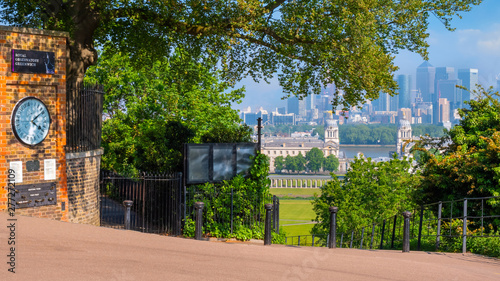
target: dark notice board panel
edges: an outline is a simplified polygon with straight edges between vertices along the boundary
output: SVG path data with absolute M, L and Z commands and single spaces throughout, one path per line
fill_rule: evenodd
M 207 144 L 185 144 L 184 151 L 184 164 L 186 184 L 196 184 L 208 182 L 216 182 L 230 179 L 238 174 L 246 174 L 251 166 L 252 162 L 251 157 L 255 155 L 258 147 L 258 143 L 209 143 Z
M 15 194 L 14 198 L 17 209 L 21 208 L 36 207 L 48 205 L 55 205 L 57 202 L 57 191 L 55 182 L 47 182 L 45 183 L 32 184 L 24 185 L 15 184 Z
M 49 52 L 26 50 L 22 50 L 12 49 L 12 60 L 11 64 L 12 68 L 12 72 L 23 73 L 53 74 L 55 73 L 55 52 Z

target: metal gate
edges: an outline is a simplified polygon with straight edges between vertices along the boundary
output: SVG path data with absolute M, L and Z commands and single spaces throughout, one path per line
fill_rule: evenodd
M 101 171 L 100 180 L 100 210 L 101 226 L 116 228 L 124 228 L 124 216 L 125 208 L 123 204 L 124 199 L 133 201 L 130 216 L 130 229 L 150 233 L 156 233 L 170 235 L 180 235 L 181 233 L 183 189 L 182 184 L 182 173 L 170 174 L 141 173 L 139 177 L 125 177 L 113 172 L 105 171 Z

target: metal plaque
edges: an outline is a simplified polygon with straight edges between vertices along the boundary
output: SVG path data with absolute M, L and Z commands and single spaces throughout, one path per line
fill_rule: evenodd
M 45 183 L 23 185 L 15 185 L 15 192 L 14 201 L 15 199 L 16 208 L 21 208 L 36 207 L 48 205 L 55 205 L 57 202 L 57 193 L 56 182 L 49 182 Z
M 39 171 L 40 169 L 40 162 L 37 160 L 33 160 L 35 161 L 27 161 L 26 164 L 26 168 L 28 172 L 35 171 Z
M 55 74 L 55 52 L 48 52 L 28 50 L 20 50 L 12 49 L 12 60 L 11 64 L 12 68 L 12 72 L 29 73 Z

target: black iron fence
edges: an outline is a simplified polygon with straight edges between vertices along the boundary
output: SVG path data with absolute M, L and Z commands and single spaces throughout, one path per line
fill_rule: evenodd
M 195 210 L 195 202 L 204 202 L 203 215 L 203 235 L 213 237 L 235 237 L 240 239 L 263 238 L 264 234 L 265 212 L 264 204 L 273 203 L 272 214 L 272 228 L 274 232 L 279 234 L 279 199 L 272 195 L 265 196 L 257 194 L 249 194 L 242 190 L 237 191 L 232 189 L 226 191 L 216 190 L 217 189 L 208 191 L 204 190 L 189 189 L 186 193 L 186 219 L 185 234 L 189 236 L 194 236 Z
M 500 197 L 483 197 L 481 198 L 471 198 L 427 204 L 412 212 L 409 231 L 410 249 L 431 251 L 436 250 L 457 251 L 457 244 L 464 254 L 467 250 L 467 245 L 473 243 L 473 239 L 484 238 L 500 238 L 500 207 L 497 203 Z M 376 249 L 401 249 L 403 245 L 403 233 L 404 219 L 402 214 L 397 214 L 388 218 L 376 221 L 369 225 L 361 227 L 342 233 L 336 233 L 336 247 L 343 248 Z M 326 235 L 300 235 L 286 238 L 286 245 L 309 246 L 326 246 L 330 237 Z
M 122 201 L 129 200 L 133 202 L 130 211 L 130 229 L 144 232 L 177 235 L 181 235 L 182 209 L 182 200 L 183 190 L 181 173 L 173 174 L 165 174 L 143 173 L 138 177 L 131 178 L 122 176 L 112 172 L 105 171 L 101 171 L 101 183 L 100 188 L 101 196 L 100 200 L 101 222 L 101 226 L 117 228 L 124 228 L 124 218 L 125 208 Z
M 101 144 L 102 119 L 103 101 L 104 90 L 102 86 L 98 85 L 89 85 L 81 83 L 72 87 L 67 90 L 67 136 L 66 152 L 77 152 L 94 150 L 100 148 Z

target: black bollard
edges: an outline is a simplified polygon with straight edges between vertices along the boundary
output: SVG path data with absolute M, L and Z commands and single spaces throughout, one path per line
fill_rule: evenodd
M 123 204 L 126 208 L 125 207 L 124 220 L 125 228 L 126 230 L 130 230 L 130 223 L 131 217 L 130 219 L 131 208 L 133 204 L 133 201 L 129 200 L 125 200 L 124 199 Z
M 265 245 L 270 245 L 272 244 L 271 235 L 271 209 L 273 208 L 273 204 L 265 204 L 266 215 L 265 222 L 264 244 Z
M 330 234 L 329 236 L 330 238 L 328 242 L 328 247 L 331 248 L 336 248 L 336 214 L 338 210 L 338 207 L 332 206 L 330 208 L 329 206 L 330 216 Z
M 411 212 L 407 211 L 403 212 L 404 221 L 403 230 L 403 247 L 402 252 L 410 252 L 410 222 Z
M 203 217 L 202 219 L 203 213 L 204 202 L 195 202 L 194 206 L 196 215 L 195 222 L 195 239 L 197 240 L 201 240 L 202 238 L 202 225 Z

